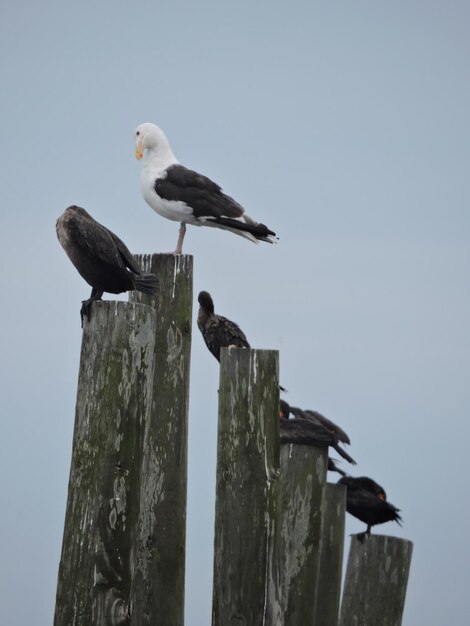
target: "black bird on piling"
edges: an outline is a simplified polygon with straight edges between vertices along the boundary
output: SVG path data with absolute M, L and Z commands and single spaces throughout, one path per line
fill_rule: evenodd
M 72 205 L 58 218 L 56 225 L 56 230 L 59 241 L 78 272 L 92 288 L 91 297 L 87 300 L 83 300 L 80 312 L 83 327 L 83 317 L 90 319 L 91 307 L 92 302 L 101 299 L 104 292 L 117 294 L 128 291 L 135 290 L 145 293 L 153 293 L 157 286 L 157 277 L 153 274 L 143 274 L 137 265 L 131 253 L 121 239 L 105 227 L 94 220 L 88 212 L 80 207 Z
M 349 436 L 336 424 L 324 416 L 320 413 L 316 411 L 309 410 L 305 410 L 298 416 L 307 418 L 325 427 L 329 431 L 336 437 L 338 441 L 349 445 L 350 441 Z
M 371 527 L 380 524 L 390 521 L 395 521 L 401 526 L 402 519 L 399 513 L 400 509 L 387 501 L 384 489 L 372 479 L 367 477 L 358 477 L 344 476 L 337 482 L 346 486 L 347 492 L 347 502 L 346 506 L 347 512 L 367 524 L 367 531 L 360 533 L 356 537 L 362 542 L 371 532 Z
M 322 424 L 305 416 L 305 412 L 297 408 L 290 407 L 288 403 L 281 399 L 280 404 L 280 439 L 281 443 L 291 443 L 305 445 L 314 445 L 322 447 L 329 446 L 335 449 L 339 455 L 352 464 L 356 464 L 353 458 L 346 453 L 339 445 L 339 439 L 327 428 Z M 295 417 L 289 418 L 291 412 Z
M 215 314 L 213 300 L 209 293 L 205 291 L 201 291 L 198 296 L 198 301 L 200 306 L 198 314 L 197 323 L 206 344 L 209 350 L 220 363 L 220 351 L 222 347 L 227 347 L 232 346 L 246 348 L 250 348 L 250 344 L 247 340 L 245 335 L 237 324 L 220 315 Z
M 220 364 L 220 351 L 222 347 L 228 347 L 232 346 L 236 347 L 249 348 L 251 347 L 243 332 L 236 323 L 222 316 L 215 314 L 214 309 L 214 304 L 211 295 L 205 291 L 201 291 L 198 296 L 198 301 L 200 306 L 198 314 L 197 323 L 206 344 L 209 350 Z M 283 392 L 288 391 L 283 387 L 279 385 L 279 390 Z

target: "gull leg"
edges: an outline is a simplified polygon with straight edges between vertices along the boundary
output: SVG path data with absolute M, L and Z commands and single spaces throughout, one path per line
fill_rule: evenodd
M 83 329 L 83 321 L 85 317 L 89 322 L 91 311 L 91 305 L 93 301 L 97 300 L 101 300 L 103 293 L 100 289 L 92 288 L 91 296 L 88 300 L 82 301 L 82 306 L 80 311 L 81 321 L 81 326 Z
M 182 246 L 186 231 L 186 225 L 183 221 L 180 226 L 178 239 L 177 244 L 177 246 L 174 252 L 175 255 L 181 255 L 182 253 Z

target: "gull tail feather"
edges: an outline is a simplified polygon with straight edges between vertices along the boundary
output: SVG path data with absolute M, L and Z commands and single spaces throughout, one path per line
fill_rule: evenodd
M 247 223 L 236 219 L 225 217 L 219 217 L 217 218 L 211 218 L 211 221 L 223 227 L 230 228 L 234 230 L 244 231 L 250 233 L 258 240 L 273 243 L 272 237 L 276 237 L 276 233 L 269 229 L 266 225 L 259 223 Z

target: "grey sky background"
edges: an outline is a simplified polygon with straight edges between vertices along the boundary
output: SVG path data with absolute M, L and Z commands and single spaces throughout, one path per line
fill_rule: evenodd
M 210 290 L 219 312 L 239 322 L 254 347 L 280 349 L 281 378 L 292 404 L 321 411 L 349 432 L 358 475 L 370 475 L 385 487 L 390 501 L 402 508 L 404 528 L 389 524 L 377 531 L 410 538 L 415 544 L 404 626 L 468 625 L 469 543 L 468 539 L 469 335 L 469 94 L 470 6 L 468 2 L 407 1 L 237 2 L 27 2 L 3 3 L 0 13 L 1 95 L 0 101 L 1 165 L 1 398 L 0 474 L 2 501 L 0 520 L 0 600 L 3 624 L 49 626 L 52 620 L 66 500 L 81 334 L 78 308 L 91 291 L 72 266 L 56 239 L 55 220 L 69 204 L 79 204 L 121 237 L 133 252 L 173 251 L 179 226 L 156 215 L 139 195 L 140 164 L 134 159 L 133 128 L 150 120 L 163 127 L 179 161 L 213 178 L 253 216 L 280 234 L 279 246 L 255 245 L 224 232 L 188 227 L 184 251 L 194 255 L 194 291 Z M 210 624 L 217 412 L 218 367 L 194 326 L 191 370 L 186 602 L 186 626 Z M 347 533 L 358 532 L 364 525 L 348 517 Z

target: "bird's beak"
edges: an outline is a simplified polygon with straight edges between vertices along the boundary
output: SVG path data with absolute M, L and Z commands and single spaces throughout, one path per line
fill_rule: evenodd
M 137 159 L 140 160 L 142 159 L 144 151 L 143 144 L 142 140 L 141 142 L 140 140 L 139 143 L 137 145 L 135 154 Z

